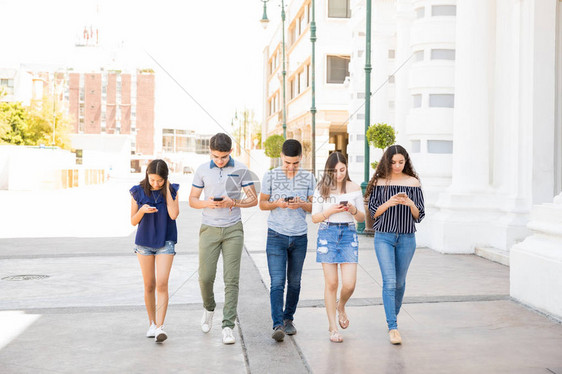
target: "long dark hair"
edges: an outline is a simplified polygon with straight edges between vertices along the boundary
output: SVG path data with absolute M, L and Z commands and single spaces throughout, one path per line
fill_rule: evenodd
M 330 190 L 337 187 L 337 182 L 335 177 L 336 167 L 337 163 L 343 163 L 346 167 L 346 174 L 342 188 L 342 193 L 346 193 L 346 181 L 351 181 L 349 176 L 348 165 L 346 157 L 340 152 L 336 151 L 336 152 L 331 153 L 326 162 L 323 176 L 318 184 L 318 189 L 320 193 L 323 198 L 328 198 L 330 194 Z
M 388 177 L 392 172 L 392 159 L 394 155 L 399 154 L 403 155 L 405 160 L 405 165 L 403 171 L 404 174 L 414 177 L 419 180 L 419 177 L 415 171 L 410 158 L 405 148 L 399 145 L 393 145 L 388 147 L 381 158 L 373 175 L 367 186 L 365 197 L 369 197 L 373 189 L 377 184 L 379 178 L 385 179 L 388 185 Z
M 164 184 L 161 191 L 164 201 L 166 201 L 167 195 L 166 181 L 168 180 L 169 169 L 165 161 L 160 159 L 155 159 L 149 163 L 146 170 L 145 177 L 140 183 L 146 195 L 149 196 L 151 195 L 151 186 L 149 182 L 148 174 L 155 174 L 159 176 L 164 179 Z

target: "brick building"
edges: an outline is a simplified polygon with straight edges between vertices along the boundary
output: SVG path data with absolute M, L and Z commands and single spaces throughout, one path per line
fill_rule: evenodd
M 155 97 L 155 77 L 152 72 L 122 73 L 118 71 L 111 70 L 85 73 L 68 72 L 68 91 L 69 113 L 73 132 L 79 134 L 135 134 L 132 144 L 133 151 L 138 154 L 150 155 L 154 154 L 154 119 Z

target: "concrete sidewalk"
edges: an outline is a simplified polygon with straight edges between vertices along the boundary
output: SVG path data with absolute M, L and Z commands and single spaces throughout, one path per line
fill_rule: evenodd
M 356 290 L 348 305 L 347 313 L 351 323 L 347 330 L 340 330 L 345 338 L 343 344 L 330 343 L 328 335 L 328 324 L 323 302 L 323 278 L 321 265 L 315 262 L 316 225 L 309 223 L 309 249 L 304 267 L 300 302 L 295 320 L 299 333 L 282 344 L 294 344 L 311 372 L 319 373 L 562 373 L 562 325 L 511 300 L 509 296 L 509 268 L 473 255 L 444 255 L 428 249 L 418 248 L 408 275 L 404 304 L 399 317 L 399 326 L 403 339 L 401 347 L 389 344 L 382 300 L 382 280 L 373 247 L 373 238 L 360 236 L 358 277 Z M 257 211 L 245 224 L 248 250 L 264 281 L 265 287 L 269 287 L 265 246 L 266 214 Z
M 333 344 L 328 341 L 327 320 L 323 304 L 323 279 L 321 266 L 315 262 L 316 225 L 309 224 L 309 249 L 303 274 L 301 298 L 295 320 L 299 333 L 281 343 L 272 341 L 268 291 L 269 283 L 265 251 L 267 213 L 255 208 L 245 210 L 243 215 L 246 250 L 243 255 L 239 307 L 239 323 L 235 333 L 237 344 L 228 347 L 221 343 L 220 325 L 224 296 L 220 261 L 215 290 L 218 304 L 212 332 L 204 335 L 198 327 L 202 309 L 197 278 L 197 245 L 200 214 L 182 202 L 178 221 L 179 241 L 170 279 L 170 303 L 166 323 L 169 339 L 161 346 L 144 337 L 147 325 L 141 274 L 131 247 L 135 236 L 95 238 L 36 238 L 0 239 L 0 332 L 0 373 L 111 373 L 115 372 L 210 373 L 452 373 L 562 373 L 562 325 L 511 300 L 509 296 L 509 268 L 471 255 L 443 255 L 422 247 L 417 250 L 409 273 L 404 306 L 398 319 L 404 345 L 392 346 L 388 341 L 381 297 L 381 280 L 371 238 L 361 237 L 357 289 L 347 308 L 351 326 L 343 332 L 344 344 Z M 3 280 L 15 275 L 45 275 L 49 278 L 20 281 Z

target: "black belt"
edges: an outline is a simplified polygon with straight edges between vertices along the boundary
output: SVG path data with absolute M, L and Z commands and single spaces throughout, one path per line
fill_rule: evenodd
M 341 223 L 337 222 L 324 222 L 330 226 L 348 226 L 355 223 L 352 222 L 345 222 Z

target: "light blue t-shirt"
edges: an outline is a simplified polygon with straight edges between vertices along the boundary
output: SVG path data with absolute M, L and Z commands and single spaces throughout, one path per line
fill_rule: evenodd
M 293 178 L 289 179 L 280 166 L 265 173 L 262 184 L 262 193 L 270 196 L 269 201 L 272 202 L 284 197 L 298 197 L 302 200 L 308 200 L 308 196 L 313 196 L 316 185 L 316 180 L 311 172 L 304 170 L 299 170 Z M 270 211 L 268 222 L 268 227 L 273 230 L 283 235 L 290 236 L 299 236 L 307 234 L 306 212 L 302 209 L 276 208 Z

